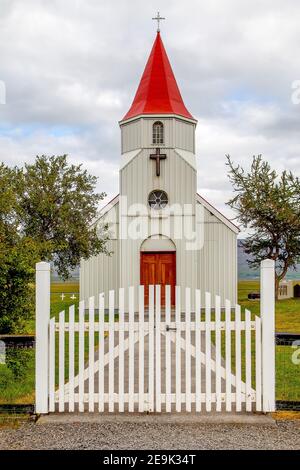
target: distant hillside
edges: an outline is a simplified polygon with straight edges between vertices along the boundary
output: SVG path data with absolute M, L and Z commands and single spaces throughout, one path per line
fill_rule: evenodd
M 238 240 L 238 278 L 241 279 L 255 279 L 259 278 L 259 270 L 250 269 L 248 265 L 247 260 L 249 257 L 249 255 L 246 255 L 243 249 L 242 242 L 241 240 Z M 286 277 L 288 279 L 299 279 L 300 277 L 300 264 L 297 265 L 297 269 L 296 271 L 292 270 L 289 270 Z

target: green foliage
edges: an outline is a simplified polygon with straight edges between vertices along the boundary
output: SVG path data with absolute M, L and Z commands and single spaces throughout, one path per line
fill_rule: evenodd
M 95 192 L 96 178 L 88 174 L 82 167 L 69 164 L 66 155 L 49 157 L 38 156 L 33 164 L 26 164 L 23 169 L 9 168 L 0 163 L 0 333 L 21 332 L 26 321 L 34 315 L 34 281 L 35 263 L 41 260 L 52 261 L 61 276 L 67 278 L 71 270 L 77 267 L 81 258 L 88 258 L 101 252 L 107 253 L 106 244 L 108 233 L 106 227 L 100 227 L 92 223 L 96 220 L 98 204 L 106 194 Z
M 78 266 L 81 258 L 88 258 L 101 252 L 107 253 L 106 244 L 108 237 L 106 227 L 101 228 L 93 223 L 97 215 L 98 204 L 104 197 L 106 193 L 95 193 L 97 178 L 88 174 L 81 166 L 68 164 L 66 155 L 48 157 L 44 155 L 37 158 L 33 165 L 26 164 L 23 173 L 23 181 L 19 188 L 19 215 L 24 235 L 33 239 L 39 248 L 39 253 L 42 260 L 53 261 L 58 272 L 65 280 L 69 275 L 70 271 Z
M 13 381 L 14 380 L 14 376 L 12 370 L 8 368 L 6 364 L 0 364 L 0 395 L 2 395 L 9 387 Z
M 36 258 L 36 253 L 34 249 L 32 251 L 26 243 L 19 242 L 15 246 L 3 248 L 3 244 L 0 244 L 0 332 L 5 333 L 13 333 L 22 331 L 26 322 L 33 316 L 34 308 L 33 304 L 34 298 L 34 286 L 32 282 L 34 278 L 34 262 Z
M 25 323 L 33 313 L 33 290 L 31 282 L 33 280 L 34 268 L 34 262 L 38 259 L 35 244 L 30 240 L 20 235 L 19 229 L 18 206 L 18 200 L 16 188 L 21 177 L 21 172 L 16 168 L 10 169 L 2 164 L 0 166 L 0 307 L 0 332 L 7 333 L 21 331 Z
M 14 244 L 18 238 L 18 222 L 17 211 L 18 203 L 16 189 L 17 180 L 19 181 L 22 173 L 16 168 L 10 169 L 2 163 L 0 165 L 0 243 Z
M 253 157 L 250 171 L 246 172 L 242 167 L 234 165 L 227 155 L 227 165 L 229 169 L 229 178 L 236 194 L 227 204 L 236 211 L 239 222 L 250 231 L 251 235 L 243 242 L 246 253 L 252 255 L 248 261 L 249 265 L 257 268 L 263 259 L 269 258 L 275 260 L 276 270 L 276 292 L 278 289 L 279 281 L 283 278 L 289 268 L 295 268 L 300 256 L 300 180 L 290 172 L 284 171 L 279 175 L 270 166 L 268 162 L 263 161 L 261 156 Z
M 19 348 L 21 349 L 13 348 L 9 348 L 6 354 L 6 364 L 9 369 L 12 373 L 15 379 L 22 379 L 26 376 L 30 362 L 32 354 L 32 349 L 27 349 Z
M 25 402 L 33 403 L 34 399 L 35 369 L 35 351 L 32 349 L 20 349 L 16 350 L 12 349 L 8 349 L 6 353 L 6 364 L 0 364 L 0 403 L 15 403 L 21 401 L 21 403 L 27 403 Z

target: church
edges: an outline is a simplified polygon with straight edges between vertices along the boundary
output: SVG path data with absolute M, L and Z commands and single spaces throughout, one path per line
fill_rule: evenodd
M 168 58 L 159 29 L 131 106 L 120 122 L 121 140 L 121 152 L 119 176 L 119 193 L 100 212 L 96 223 L 99 228 L 108 225 L 110 237 L 107 247 L 111 255 L 102 254 L 80 262 L 80 300 L 95 296 L 96 300 L 99 293 L 141 285 L 145 285 L 145 304 L 148 304 L 148 285 L 161 284 L 162 305 L 164 301 L 164 285 L 171 285 L 171 304 L 175 304 L 175 285 L 201 290 L 202 299 L 206 291 L 221 297 L 221 305 L 228 299 L 235 305 L 237 298 L 237 236 L 239 229 L 197 192 L 197 164 L 205 166 L 205 161 L 197 162 L 195 143 L 196 120 L 185 105 Z

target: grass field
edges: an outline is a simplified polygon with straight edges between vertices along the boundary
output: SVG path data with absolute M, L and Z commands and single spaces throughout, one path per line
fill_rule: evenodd
M 279 300 L 276 303 L 275 330 L 278 332 L 291 332 L 300 333 L 300 298 L 293 299 Z M 250 310 L 254 314 L 259 314 L 260 302 L 256 300 L 248 300 L 247 296 L 249 292 L 259 292 L 259 281 L 239 281 L 238 286 L 238 298 L 241 306 Z
M 295 349 L 291 346 L 279 346 L 277 345 L 275 349 L 276 357 L 276 400 L 300 401 L 300 365 L 293 363 L 292 359 Z M 276 301 L 275 324 L 275 331 L 279 332 L 300 333 L 300 298 L 281 300 Z M 259 300 L 248 300 L 248 292 L 259 292 L 259 281 L 243 281 L 238 282 L 238 299 L 241 306 L 242 310 L 247 309 L 251 311 L 253 320 L 253 315 L 260 315 L 260 304 Z M 252 338 L 252 351 L 254 354 L 254 338 Z M 244 350 L 244 341 L 242 336 L 242 353 Z M 234 353 L 233 351 L 232 365 L 234 371 Z M 255 370 L 254 360 L 252 363 L 252 370 Z M 242 372 L 244 377 L 244 365 L 242 365 L 243 369 Z
M 29 404 L 34 402 L 35 368 L 35 357 L 34 350 L 19 350 L 17 359 L 20 364 L 17 372 L 12 374 L 10 368 L 0 364 L 0 403 L 18 403 Z M 79 286 L 78 283 L 51 283 L 51 317 L 54 316 L 58 321 L 59 312 L 63 310 L 67 311 L 69 306 L 75 304 L 77 307 L 78 303 Z M 35 333 L 35 323 L 32 319 L 26 326 L 26 333 Z M 88 341 L 85 342 L 86 356 L 88 351 Z M 76 299 L 71 299 L 72 293 L 75 293 Z M 64 299 L 60 298 L 63 292 L 65 296 Z M 8 356 L 14 352 L 7 352 Z M 68 362 L 66 360 L 66 370 L 68 366 Z M 68 347 L 67 341 L 65 347 Z
M 291 358 L 295 350 L 290 346 L 276 346 L 276 398 L 279 400 L 300 400 L 300 365 L 293 364 Z M 4 368 L 0 369 L 0 403 L 34 403 L 34 351 L 26 351 L 27 357 L 26 369 L 24 375 L 16 376 L 13 381 L 10 374 L 4 373 Z M 276 331 L 287 332 L 296 332 L 300 333 L 300 299 L 291 299 L 287 300 L 281 300 L 276 302 Z M 51 317 L 55 317 L 58 321 L 60 311 L 66 310 L 66 320 L 69 306 L 74 304 L 78 307 L 78 283 L 52 283 L 51 288 Z M 252 291 L 259 291 L 259 283 L 256 281 L 240 281 L 238 288 L 239 303 L 241 304 L 243 311 L 245 307 L 255 314 L 259 314 L 259 301 L 249 301 L 247 297 L 248 293 Z M 32 321 L 27 325 L 26 332 L 30 333 L 34 333 L 34 322 Z M 232 339 L 232 364 L 233 372 L 235 367 L 234 348 L 234 336 Z M 85 334 L 85 352 L 86 358 L 88 353 L 88 334 Z M 68 377 L 68 355 L 66 354 L 65 376 Z M 65 350 L 68 351 L 68 335 L 66 334 Z M 78 348 L 76 342 L 75 349 L 76 358 L 78 356 Z M 244 340 L 242 336 L 242 352 L 244 349 Z M 98 338 L 95 336 L 95 345 L 97 346 Z M 222 344 L 224 347 L 224 337 L 222 333 Z M 254 337 L 251 344 L 254 351 Z M 255 368 L 254 361 L 252 365 L 254 372 Z M 243 377 L 244 375 L 244 364 L 243 366 Z

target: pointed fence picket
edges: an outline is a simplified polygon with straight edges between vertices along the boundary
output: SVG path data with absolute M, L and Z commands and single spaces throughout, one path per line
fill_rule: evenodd
M 89 298 L 89 385 L 88 383 L 89 389 L 89 412 L 93 412 L 94 410 L 94 360 L 95 356 L 94 337 L 94 297 Z
M 181 393 L 181 323 L 182 325 L 181 318 L 181 296 L 180 287 L 176 285 L 175 293 L 176 311 L 175 316 L 176 314 L 176 411 L 179 412 L 181 411 L 181 404 L 182 400 Z
M 236 305 L 235 308 L 235 365 L 236 387 L 236 411 L 239 412 L 241 411 L 241 404 L 242 400 L 241 393 L 241 309 L 239 305 Z
M 109 400 L 109 412 L 114 412 L 114 291 L 111 290 L 109 293 L 109 329 L 108 333 L 109 347 L 109 362 L 108 366 L 109 374 L 109 382 L 108 386 Z
M 138 411 L 143 413 L 144 409 L 144 286 L 139 286 L 138 295 L 139 293 L 139 326 L 138 324 L 139 330 L 139 372 L 138 370 L 139 378 L 139 406 Z
M 201 378 L 202 376 L 201 371 L 202 367 L 201 362 L 201 292 L 197 289 L 195 292 L 195 346 L 196 350 L 195 357 L 195 365 L 196 371 L 195 378 L 196 382 L 195 386 L 196 400 L 195 398 L 196 404 L 196 412 L 201 412 Z
M 161 288 L 158 284 L 155 289 L 155 349 L 155 369 L 156 375 L 155 373 L 156 396 L 155 395 L 156 409 L 155 407 L 156 412 L 161 412 L 161 334 L 160 329 L 161 311 L 160 306 L 161 308 Z
M 67 317 L 64 311 L 60 312 L 58 321 L 54 318 L 48 319 L 48 360 L 47 411 L 72 412 L 94 411 L 125 412 L 162 412 L 201 411 L 204 407 L 206 411 L 253 411 L 269 411 L 273 406 L 272 397 L 268 400 L 264 379 L 263 364 L 266 360 L 263 338 L 268 337 L 260 317 L 252 318 L 248 309 L 242 315 L 240 305 L 232 306 L 227 299 L 223 309 L 220 296 L 215 296 L 213 309 L 211 294 L 206 292 L 201 306 L 201 291 L 175 286 L 175 308 L 171 304 L 171 287 L 166 285 L 164 293 L 159 286 L 149 286 L 147 298 L 150 304 L 144 305 L 145 293 L 144 286 L 121 288 L 115 296 L 114 290 L 108 293 L 108 311 L 105 310 L 105 294 L 101 293 L 97 299 L 97 307 L 93 296 L 87 303 L 80 301 L 78 311 L 71 305 Z M 264 308 L 266 311 L 268 299 L 265 292 Z M 162 295 L 166 301 L 162 306 Z M 273 391 L 268 382 L 268 390 Z
M 49 326 L 49 412 L 54 412 L 55 410 L 55 319 L 54 317 L 50 319 Z
M 216 296 L 215 301 L 215 345 L 216 367 L 215 373 L 216 391 L 216 411 L 221 411 L 222 404 L 221 397 L 221 301 L 220 296 Z
M 261 321 L 259 317 L 255 315 L 255 370 L 256 378 L 255 382 L 256 390 L 256 411 L 259 412 L 261 411 L 261 396 L 262 392 L 261 385 Z
M 226 375 L 226 411 L 231 411 L 231 385 L 232 387 L 231 380 L 231 304 L 227 299 L 225 302 L 225 353 Z
M 73 304 L 69 309 L 69 412 L 74 412 L 74 381 L 75 361 L 75 355 L 74 332 L 74 324 L 75 308 Z
M 251 351 L 251 315 L 249 310 L 245 310 L 245 346 L 246 378 L 246 412 L 251 411 L 252 406 L 251 393 L 251 358 L 252 360 Z
M 128 401 L 129 403 L 128 408 L 129 412 L 134 412 L 134 315 L 134 288 L 130 286 L 129 291 L 129 365 L 128 369 L 129 377 L 129 397 Z
M 185 386 L 186 390 L 185 399 L 186 411 L 189 412 L 191 411 L 191 308 L 190 289 L 186 287 L 185 296 L 185 344 L 186 342 L 185 351 Z
M 211 294 L 207 292 L 205 294 L 205 380 L 206 390 L 205 397 L 206 407 L 206 411 L 211 411 L 211 352 Z
M 63 311 L 59 313 L 59 412 L 64 412 L 65 396 L 64 397 L 65 367 L 65 312 Z
M 155 365 L 154 358 L 154 286 L 150 284 L 149 289 L 149 319 L 148 323 L 149 329 L 148 340 L 149 344 L 148 351 L 148 411 L 154 411 L 154 369 Z
M 83 300 L 79 304 L 79 378 L 78 376 L 79 382 L 78 386 L 79 395 L 78 399 L 79 403 L 79 412 L 84 412 L 84 344 L 85 340 L 84 335 L 84 309 L 85 305 Z
M 119 412 L 124 412 L 124 288 L 119 289 L 119 375 L 118 379 L 119 395 Z M 102 359 L 103 362 L 103 356 Z M 103 376 L 102 379 L 103 381 Z
M 104 312 L 105 314 L 104 305 L 104 295 L 102 292 L 99 296 L 99 311 L 98 315 L 99 315 L 98 321 L 99 329 L 99 352 L 98 373 L 98 408 L 99 412 L 104 412 Z
M 165 399 L 166 407 L 166 412 L 171 412 L 172 407 L 171 396 L 171 358 L 172 360 L 171 351 L 171 339 L 169 334 L 165 336 L 166 345 L 165 348 L 166 348 L 165 353 L 165 393 L 166 401 Z M 166 293 L 165 291 L 166 299 L 166 315 L 165 320 L 167 325 L 170 325 L 171 319 L 171 291 L 170 286 L 165 287 Z

